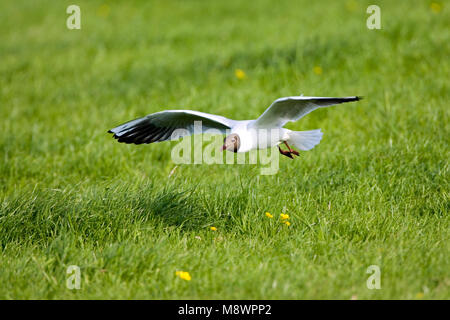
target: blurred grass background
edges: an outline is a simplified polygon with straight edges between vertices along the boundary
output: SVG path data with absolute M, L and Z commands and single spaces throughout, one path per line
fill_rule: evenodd
M 0 3 L 0 298 L 85 299 L 95 298 L 218 299 L 351 299 L 417 299 L 450 299 L 448 189 L 450 15 L 447 4 L 434 1 L 252 1 L 75 1 L 81 7 L 81 30 L 66 29 L 66 8 L 74 1 L 6 1 Z M 165 109 L 193 109 L 239 119 L 255 119 L 277 97 L 301 94 L 313 96 L 366 96 L 361 102 L 318 110 L 288 128 L 299 130 L 322 128 L 324 136 L 322 143 L 296 160 L 280 159 L 280 171 L 274 176 L 261 176 L 258 165 L 182 165 L 169 177 L 175 165 L 170 158 L 172 143 L 139 146 L 118 144 L 105 131 L 125 121 Z M 66 267 L 78 264 L 82 275 L 81 290 L 66 289 Z M 382 30 L 368 30 L 366 7 L 371 4 L 380 5 Z M 375 264 L 381 266 L 381 290 L 366 289 L 367 267 Z M 187 282 L 174 276 L 177 270 L 189 271 L 193 279 Z M 278 223 L 281 211 L 290 214 L 291 227 Z M 237 79 L 235 69 L 244 70 L 246 78 Z M 271 220 L 264 215 L 266 210 L 275 216 Z

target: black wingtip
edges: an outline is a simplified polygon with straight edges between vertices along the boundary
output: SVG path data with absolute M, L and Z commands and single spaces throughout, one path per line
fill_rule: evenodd
M 107 133 L 113 133 L 112 130 L 108 130 Z
M 356 96 L 355 102 L 356 101 L 362 100 L 365 98 L 362 96 Z

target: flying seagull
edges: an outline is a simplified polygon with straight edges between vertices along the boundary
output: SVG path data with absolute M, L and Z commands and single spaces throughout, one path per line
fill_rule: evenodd
M 222 149 L 234 152 L 247 152 L 254 149 L 262 149 L 277 146 L 281 154 L 293 159 L 293 155 L 299 156 L 299 152 L 291 148 L 290 144 L 301 150 L 309 150 L 315 147 L 321 140 L 323 134 L 320 129 L 308 131 L 293 131 L 282 127 L 288 122 L 296 121 L 318 108 L 360 100 L 359 96 L 345 97 L 318 97 L 293 96 L 280 98 L 274 101 L 257 120 L 232 120 L 221 116 L 190 110 L 168 110 L 155 113 L 127 122 L 108 131 L 119 142 L 138 144 L 146 144 L 171 140 L 196 133 L 208 133 L 229 134 L 225 137 Z M 194 123 L 201 120 L 201 132 L 194 130 Z M 286 145 L 287 150 L 283 150 L 280 145 Z

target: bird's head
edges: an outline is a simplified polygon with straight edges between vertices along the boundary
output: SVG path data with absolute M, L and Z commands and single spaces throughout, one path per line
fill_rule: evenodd
M 222 150 L 228 150 L 233 152 L 237 152 L 239 150 L 240 144 L 240 138 L 238 134 L 233 133 L 233 134 L 228 135 L 224 140 L 224 144 L 223 145 Z

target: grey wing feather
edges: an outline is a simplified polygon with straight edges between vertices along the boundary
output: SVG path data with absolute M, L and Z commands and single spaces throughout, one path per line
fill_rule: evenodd
M 362 97 L 356 96 L 338 98 L 340 97 L 315 97 L 293 96 L 291 97 L 286 97 L 275 100 L 271 105 L 258 119 L 253 122 L 253 127 L 258 128 L 278 128 L 283 126 L 290 121 L 296 121 L 318 108 L 348 102 L 357 101 L 363 98 Z
M 168 110 L 144 116 L 146 117 L 136 119 L 123 124 L 108 131 L 109 133 L 113 133 L 113 137 L 118 140 L 118 142 L 138 144 L 144 144 L 172 140 L 172 135 L 176 129 L 185 129 L 176 136 L 180 138 L 183 136 L 194 134 L 194 122 L 201 121 L 202 132 L 212 129 L 218 130 L 221 133 L 226 133 L 226 129 L 231 129 L 235 121 L 227 118 L 206 113 L 188 110 Z

